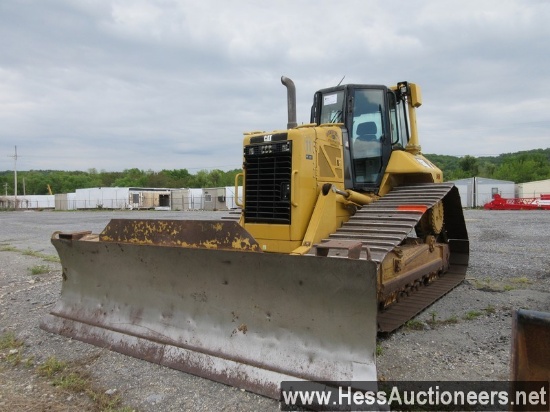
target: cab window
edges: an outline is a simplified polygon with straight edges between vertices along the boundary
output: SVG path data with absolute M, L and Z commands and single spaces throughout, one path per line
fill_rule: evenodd
M 355 89 L 351 138 L 352 153 L 354 168 L 356 182 L 370 184 L 376 183 L 382 170 L 382 145 L 385 137 L 384 122 L 385 114 L 384 91 L 379 89 Z
M 392 149 L 404 149 L 408 142 L 408 132 L 406 129 L 407 122 L 405 117 L 406 113 L 405 105 L 402 101 L 397 99 L 394 93 L 389 93 L 389 104 L 391 132 L 391 139 Z
M 321 113 L 320 120 L 319 124 L 330 123 L 343 123 L 344 91 L 335 91 L 327 94 L 323 94 L 321 98 Z

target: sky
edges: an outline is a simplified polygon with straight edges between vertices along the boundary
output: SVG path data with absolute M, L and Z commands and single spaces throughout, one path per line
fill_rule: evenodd
M 298 123 L 308 123 L 314 91 L 342 83 L 393 85 L 404 80 L 421 85 L 423 104 L 417 111 L 422 152 L 459 156 L 483 156 L 550 147 L 550 2 L 543 0 L 339 0 L 271 0 L 1 0 L 0 11 L 0 170 L 74 170 L 121 171 L 132 168 L 145 170 L 186 169 L 193 173 L 202 170 L 241 168 L 243 132 L 259 130 L 271 131 L 287 128 L 286 90 L 279 80 L 283 74 L 293 80 L 297 89 Z

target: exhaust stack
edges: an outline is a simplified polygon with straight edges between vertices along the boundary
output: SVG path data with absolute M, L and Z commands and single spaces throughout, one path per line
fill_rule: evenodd
M 296 89 L 293 81 L 289 78 L 282 76 L 281 79 L 282 84 L 287 87 L 287 102 L 288 118 L 287 129 L 291 129 L 297 127 L 296 102 Z

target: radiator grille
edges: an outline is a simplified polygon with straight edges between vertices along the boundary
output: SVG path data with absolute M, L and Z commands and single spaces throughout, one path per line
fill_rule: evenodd
M 246 223 L 268 223 L 291 224 L 291 216 L 290 200 L 291 192 L 292 148 L 291 141 L 245 146 L 244 152 L 246 172 L 245 177 L 245 207 L 244 214 Z

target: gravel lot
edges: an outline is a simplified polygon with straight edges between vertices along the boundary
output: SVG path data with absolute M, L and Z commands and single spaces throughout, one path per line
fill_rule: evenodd
M 88 388 L 107 397 L 120 398 L 119 410 L 160 411 L 214 410 L 237 411 L 279 411 L 278 402 L 240 390 L 42 331 L 38 326 L 39 320 L 57 300 L 62 282 L 59 263 L 44 260 L 44 255 L 57 255 L 48 238 L 56 230 L 68 231 L 91 230 L 99 233 L 112 217 L 209 219 L 222 217 L 220 212 L 45 212 L 0 212 L 0 336 L 12 333 L 23 345 L 10 355 L 8 349 L 0 350 L 0 411 L 29 410 L 97 410 L 98 404 L 82 393 L 65 391 L 51 385 L 52 378 L 40 376 L 41 366 L 52 356 L 76 368 L 90 380 Z M 379 341 L 378 371 L 380 379 L 393 380 L 504 380 L 508 379 L 512 312 L 517 307 L 550 312 L 550 258 L 548 254 L 550 239 L 550 212 L 528 211 L 521 212 L 469 210 L 465 213 L 471 244 L 471 262 L 465 282 L 426 310 L 407 326 Z M 45 273 L 32 275 L 30 270 L 47 267 Z

